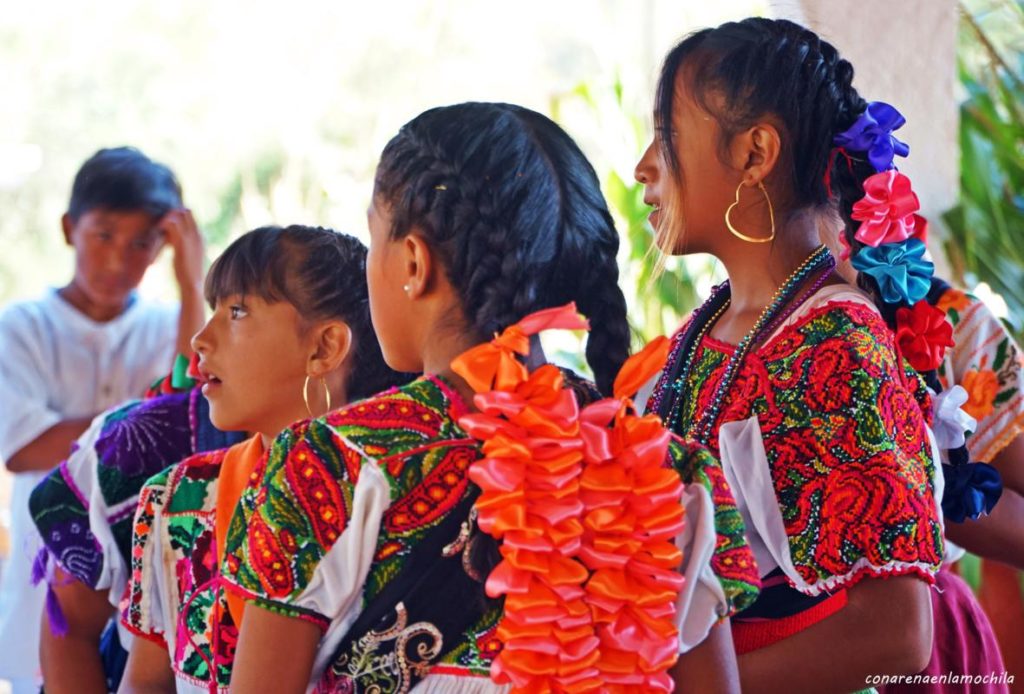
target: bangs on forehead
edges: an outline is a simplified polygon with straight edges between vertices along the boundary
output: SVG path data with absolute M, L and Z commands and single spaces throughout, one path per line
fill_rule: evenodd
M 292 300 L 287 285 L 288 268 L 293 254 L 291 249 L 281 240 L 281 227 L 264 227 L 241 236 L 234 242 L 215 260 L 208 273 L 204 285 L 204 297 L 212 309 L 218 302 L 230 296 L 255 296 L 268 303 Z

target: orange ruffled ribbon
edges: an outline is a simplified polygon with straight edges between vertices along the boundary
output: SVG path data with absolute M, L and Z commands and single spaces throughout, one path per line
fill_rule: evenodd
M 470 350 L 452 362 L 453 369 L 477 391 L 474 401 L 480 412 L 461 417 L 459 424 L 482 443 L 483 457 L 469 468 L 469 478 L 483 490 L 476 504 L 479 528 L 501 541 L 501 561 L 487 578 L 485 589 L 491 597 L 505 596 L 504 613 L 497 632 L 503 647 L 492 666 L 491 679 L 521 692 L 563 692 L 672 690 L 667 671 L 676 660 L 675 604 L 684 580 L 676 570 L 682 558 L 672 539 L 682 530 L 681 481 L 666 463 L 669 435 L 656 416 L 638 417 L 628 397 L 663 367 L 670 342 L 662 337 L 626 362 L 614 385 L 615 397 L 599 401 L 580 411 L 558 368 L 546 364 L 530 374 L 519 359 L 529 353 L 529 337 L 545 329 L 587 329 L 587 323 L 571 304 L 534 313 L 486 343 Z

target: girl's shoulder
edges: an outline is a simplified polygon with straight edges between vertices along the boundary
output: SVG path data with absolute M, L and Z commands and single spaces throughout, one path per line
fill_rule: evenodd
M 226 448 L 197 453 L 169 466 L 149 479 L 146 483 L 144 489 L 165 489 L 164 497 L 168 504 L 179 505 L 184 502 L 189 507 L 201 508 L 206 501 L 207 487 L 217 480 L 225 458 L 230 448 Z
M 319 429 L 324 426 L 332 435 L 334 444 L 356 450 L 368 459 L 379 459 L 398 455 L 431 443 L 467 439 L 466 435 L 458 424 L 458 419 L 468 412 L 468 408 L 451 385 L 438 376 L 425 376 L 399 387 L 395 387 L 364 400 L 353 403 L 311 421 L 300 431 L 308 442 L 323 445 Z
M 178 461 L 192 452 L 191 419 L 191 393 L 174 393 L 146 400 L 134 401 L 110 411 L 105 415 L 101 430 L 92 445 L 97 455 L 97 466 L 108 471 L 105 476 L 109 478 L 114 471 L 119 479 L 149 476 Z
M 888 354 L 895 360 L 895 346 L 893 332 L 867 294 L 850 285 L 832 285 L 824 288 L 808 299 L 767 338 L 758 351 L 758 355 L 766 362 L 788 359 L 798 352 L 839 347 L 851 349 L 855 353 L 871 360 L 873 353 Z
M 806 331 L 827 326 L 839 329 L 846 327 L 888 330 L 886 324 L 877 307 L 865 292 L 851 285 L 844 284 L 827 286 L 821 289 L 799 306 L 779 327 L 770 339 L 789 330 L 797 330 Z

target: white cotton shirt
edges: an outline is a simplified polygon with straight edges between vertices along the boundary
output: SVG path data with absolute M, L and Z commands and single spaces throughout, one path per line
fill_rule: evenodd
M 5 460 L 64 419 L 92 417 L 128 399 L 141 396 L 153 380 L 169 372 L 175 349 L 178 308 L 135 299 L 124 313 L 109 322 L 99 323 L 80 313 L 51 289 L 38 299 L 10 304 L 0 315 L 0 459 Z M 10 506 L 10 553 L 0 578 L 0 678 L 33 677 L 39 673 L 38 647 L 46 586 L 30 586 L 31 566 L 41 544 L 28 512 L 28 497 L 45 472 L 28 472 L 15 475 Z

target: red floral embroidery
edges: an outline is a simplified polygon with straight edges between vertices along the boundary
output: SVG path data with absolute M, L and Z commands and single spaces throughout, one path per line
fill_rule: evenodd
M 852 557 L 864 557 L 874 566 L 880 567 L 893 560 L 937 564 L 942 559 L 930 537 L 921 538 L 916 529 L 921 519 L 929 517 L 931 509 L 924 507 L 918 490 L 904 478 L 898 454 L 887 452 L 860 463 L 853 463 L 831 476 L 823 494 L 821 541 L 814 556 L 823 569 L 837 575 L 849 572 Z M 890 533 L 890 528 L 911 528 L 911 535 Z M 899 546 L 899 559 L 894 554 L 894 549 Z
M 806 373 L 807 400 L 810 407 L 821 412 L 835 412 L 848 406 L 853 395 L 851 374 L 858 367 L 851 356 L 851 345 L 844 338 L 833 338 L 822 342 L 813 349 L 806 351 L 798 361 L 795 370 Z
M 757 417 L 796 572 L 812 587 L 830 579 L 852 582 L 854 566 L 863 558 L 874 573 L 895 562 L 914 565 L 923 577 L 940 562 L 942 547 L 930 476 L 934 468 L 924 427 L 929 401 L 918 378 L 906 374 L 896 357 L 894 336 L 875 311 L 858 303 L 836 302 L 811 310 L 746 359 L 717 424 Z M 706 340 L 690 373 L 699 373 L 694 409 L 683 412 L 701 412 L 716 388 L 727 360 L 712 340 Z M 717 429 L 713 432 L 712 449 L 717 449 Z
M 890 380 L 881 383 L 877 402 L 882 423 L 885 428 L 885 435 L 897 442 L 902 449 L 911 454 L 917 454 L 925 448 L 926 440 L 921 434 L 921 411 L 918 401 L 903 386 Z

